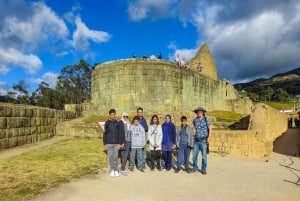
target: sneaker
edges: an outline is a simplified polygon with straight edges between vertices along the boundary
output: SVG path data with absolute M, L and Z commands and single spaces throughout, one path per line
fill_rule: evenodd
M 188 167 L 185 171 L 187 172 L 185 173 L 191 173 L 191 171 Z
M 207 174 L 206 170 L 202 171 L 201 170 L 202 175 L 206 175 Z
M 130 166 L 129 171 L 134 171 L 134 169 L 135 168 L 131 167 Z
M 192 172 L 197 172 L 197 169 L 192 169 Z
M 174 172 L 175 173 L 180 173 L 181 172 L 180 168 L 176 168 Z
M 123 176 L 127 176 L 128 175 L 126 171 L 124 170 L 122 171 L 120 171 Z
M 113 177 L 115 176 L 115 174 L 113 170 L 110 172 L 110 176 Z
M 139 172 L 144 173 L 144 169 L 139 169 Z
M 119 172 L 118 171 L 114 171 L 114 176 L 117 177 L 119 176 Z

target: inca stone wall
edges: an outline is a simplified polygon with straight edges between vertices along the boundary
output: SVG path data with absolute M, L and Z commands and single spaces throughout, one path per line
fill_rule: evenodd
M 9 148 L 38 141 L 52 137 L 56 134 L 55 128 L 57 123 L 66 120 L 71 119 L 76 117 L 75 112 L 60 111 L 52 109 L 47 108 L 35 107 L 31 106 L 7 104 L 0 104 L 0 149 Z
M 273 150 L 273 142 L 287 130 L 287 115 L 279 112 L 279 111 L 264 104 L 256 104 L 253 108 L 250 114 L 250 122 L 248 130 L 239 130 L 235 131 L 231 130 L 214 130 L 210 148 L 211 148 L 211 151 L 216 152 L 223 154 L 228 154 L 236 156 L 262 157 L 271 155 Z
M 192 70 L 197 72 L 198 70 L 199 65 L 202 67 L 201 74 L 205 75 L 213 79 L 218 79 L 217 74 L 217 69 L 215 65 L 213 57 L 211 53 L 207 44 L 205 44 L 201 46 L 196 55 L 193 59 L 190 60 L 189 65 L 189 66 Z
M 107 114 L 108 108 L 114 108 L 121 112 L 122 111 L 135 112 L 136 108 L 140 106 L 153 113 L 170 112 L 168 113 L 191 111 L 199 106 L 203 106 L 209 110 L 225 110 L 229 108 L 227 100 L 237 99 L 238 95 L 235 89 L 225 80 L 216 80 L 195 72 L 178 68 L 177 64 L 159 60 L 139 60 L 131 59 L 127 60 L 116 61 L 98 65 L 92 73 L 92 106 L 91 111 L 95 114 Z

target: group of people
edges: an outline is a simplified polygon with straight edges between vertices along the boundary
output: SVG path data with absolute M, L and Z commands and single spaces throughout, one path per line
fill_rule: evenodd
M 293 123 L 295 127 L 298 128 L 300 127 L 300 120 L 296 117 L 291 117 L 289 118 L 288 119 L 288 128 L 293 128 Z
M 171 170 L 173 166 L 172 161 L 172 155 L 173 151 L 177 150 L 177 161 L 175 173 L 182 171 L 182 165 L 184 165 L 184 169 L 187 173 L 200 171 L 204 175 L 206 174 L 208 147 L 212 132 L 212 128 L 211 123 L 205 115 L 206 110 L 202 107 L 195 109 L 196 116 L 193 120 L 192 126 L 187 125 L 187 116 L 180 116 L 181 125 L 176 128 L 172 121 L 171 115 L 165 115 L 165 122 L 161 125 L 157 115 L 152 115 L 149 126 L 143 115 L 143 108 L 139 107 L 137 110 L 137 114 L 130 123 L 127 112 L 122 113 L 121 121 L 116 119 L 116 109 L 109 109 L 109 119 L 105 122 L 103 139 L 104 147 L 107 152 L 110 172 L 111 177 L 119 176 L 119 172 L 123 175 L 127 176 L 126 165 L 129 156 L 129 163 L 128 167 L 129 171 L 134 171 L 135 166 L 139 172 L 143 172 L 146 167 L 147 156 L 146 151 L 148 146 L 150 155 L 148 164 L 152 172 L 156 167 L 159 171 L 163 169 L 167 171 Z M 189 168 L 189 156 L 193 148 L 193 169 Z M 198 156 L 200 151 L 202 155 L 201 169 L 198 168 Z M 121 156 L 121 166 L 119 171 L 118 164 L 118 159 L 119 151 Z M 194 134 L 193 127 L 195 131 Z
M 153 54 L 155 53 L 151 53 L 150 57 L 149 58 L 150 60 L 154 60 L 157 59 L 162 60 L 162 55 L 160 51 L 157 56 L 157 57 Z M 145 53 L 142 57 L 143 60 L 147 60 L 148 58 L 146 54 Z M 137 59 L 137 57 L 135 53 L 134 55 L 133 53 L 132 58 Z

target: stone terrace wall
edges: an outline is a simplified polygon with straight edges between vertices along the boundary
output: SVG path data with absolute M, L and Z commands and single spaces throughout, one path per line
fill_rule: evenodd
M 216 152 L 223 154 L 228 154 L 236 156 L 265 157 L 272 154 L 273 148 L 273 142 L 287 130 L 287 115 L 279 112 L 279 111 L 264 104 L 256 104 L 253 108 L 250 114 L 250 121 L 248 130 L 213 130 L 212 140 L 210 145 L 211 151 Z
M 0 149 L 10 148 L 21 145 L 28 144 L 45 139 L 52 137 L 57 133 L 55 128 L 57 123 L 63 121 L 75 118 L 76 116 L 74 112 L 62 111 L 46 108 L 30 106 L 23 105 L 3 104 L 0 103 Z

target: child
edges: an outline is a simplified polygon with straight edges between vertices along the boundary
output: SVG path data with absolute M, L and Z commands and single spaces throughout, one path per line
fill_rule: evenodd
M 163 133 L 162 148 L 163 158 L 165 163 L 165 167 L 167 171 L 170 171 L 172 167 L 172 151 L 175 147 L 176 149 L 176 130 L 174 125 L 171 121 L 171 115 L 166 115 L 165 118 L 165 123 L 163 123 L 162 128 Z
M 124 146 L 125 141 L 124 130 L 124 126 L 123 122 L 119 121 L 116 120 L 116 110 L 114 109 L 110 109 L 109 112 L 109 119 L 105 122 L 104 129 L 105 127 L 104 132 L 103 141 L 105 150 L 107 150 L 108 158 L 109 159 L 110 175 L 112 177 L 119 176 L 118 169 L 118 150 L 123 146 Z
M 162 134 L 162 129 L 160 124 L 159 126 L 159 120 L 157 115 L 153 115 L 151 119 L 149 128 L 148 133 L 149 144 L 150 154 L 150 168 L 153 172 L 155 166 L 154 162 L 156 161 L 157 166 L 158 170 L 161 170 L 161 152 Z
M 177 168 L 175 171 L 175 173 L 179 173 L 180 172 L 182 163 L 184 162 L 185 169 L 187 173 L 190 173 L 189 164 L 189 160 L 191 148 L 192 148 L 194 143 L 193 136 L 193 131 L 191 127 L 187 125 L 187 118 L 186 116 L 182 116 L 181 119 L 181 126 L 177 128 L 176 133 L 176 145 L 178 149 L 177 162 Z
M 130 123 L 128 118 L 128 114 L 129 113 L 126 112 L 122 113 L 122 117 L 121 120 L 124 124 L 124 128 L 125 142 L 124 146 L 122 147 L 120 151 L 121 153 L 121 160 L 122 162 L 121 167 L 121 171 L 120 171 L 122 175 L 127 176 L 127 172 L 125 170 L 127 160 L 130 150 L 131 142 L 131 138 L 129 130 L 130 126 Z
M 135 116 L 137 117 L 134 117 L 131 125 L 129 129 L 129 131 L 131 134 L 131 146 L 130 159 L 129 170 L 132 171 L 133 171 L 134 168 L 135 158 L 137 158 L 137 167 L 140 172 L 144 172 L 143 167 L 143 149 L 145 146 L 146 142 L 145 131 L 141 124 L 139 122 L 139 117 Z

